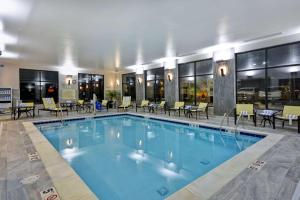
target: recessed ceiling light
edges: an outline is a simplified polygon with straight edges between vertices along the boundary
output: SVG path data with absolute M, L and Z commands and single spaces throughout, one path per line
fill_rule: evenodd
M 0 40 L 2 44 L 13 44 L 17 43 L 17 38 L 13 36 L 2 32 L 1 34 L 0 32 Z
M 12 15 L 19 14 L 23 12 L 26 7 L 23 2 L 15 0 L 8 0 L 10 1 L 4 0 L 0 0 L 0 14 L 3 15 L 7 15 L 5 16 Z
M 4 26 L 2 21 L 0 19 L 0 31 L 2 32 L 4 30 Z
M 4 51 L 5 49 L 5 45 L 4 44 L 0 44 L 0 51 Z
M 18 58 L 19 56 L 19 54 L 12 52 L 4 51 L 1 56 L 1 58 Z

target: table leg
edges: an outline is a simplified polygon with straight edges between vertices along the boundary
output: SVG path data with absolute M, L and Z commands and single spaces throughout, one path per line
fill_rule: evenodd
M 14 120 L 16 120 L 16 109 L 14 109 L 13 113 L 14 117 Z
M 18 114 L 17 119 L 19 119 L 21 114 L 21 110 L 19 108 L 18 110 Z

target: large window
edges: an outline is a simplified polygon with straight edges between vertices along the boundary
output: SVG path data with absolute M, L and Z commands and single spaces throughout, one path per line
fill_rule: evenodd
M 79 73 L 78 76 L 79 97 L 79 99 L 81 99 L 87 101 L 92 100 L 93 98 L 93 94 L 95 94 L 97 96 L 98 100 L 102 100 L 104 97 L 104 77 L 103 75 L 95 74 L 91 74 Z
M 146 83 L 145 87 L 146 95 L 146 99 L 147 99 L 154 102 L 159 102 L 164 99 L 164 68 L 156 68 L 158 69 L 153 69 L 145 71 L 145 77 Z
M 204 102 L 213 103 L 213 76 L 212 59 L 208 59 L 204 60 L 193 62 L 181 64 L 179 66 L 179 94 L 180 100 L 186 102 L 184 103 L 194 105 L 200 102 Z
M 135 73 L 130 73 L 128 74 L 123 74 L 122 77 L 122 92 L 123 96 L 131 96 L 131 98 L 134 102 L 136 99 L 136 77 Z
M 56 103 L 58 100 L 58 72 L 56 71 L 46 71 L 40 70 L 24 69 L 20 69 L 19 71 L 20 83 L 20 99 L 25 102 L 33 101 L 33 102 L 37 103 L 41 103 L 43 97 L 53 97 Z
M 243 53 L 239 53 L 236 55 L 237 77 L 237 103 L 252 103 L 259 108 L 268 108 L 281 109 L 285 105 L 300 105 L 300 43 L 293 43 L 295 44 L 290 44 L 267 48 Z

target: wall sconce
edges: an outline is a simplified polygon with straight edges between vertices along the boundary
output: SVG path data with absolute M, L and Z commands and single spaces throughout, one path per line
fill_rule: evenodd
M 167 76 L 169 82 L 173 80 L 173 74 L 172 73 L 168 73 Z
M 119 86 L 120 84 L 119 80 L 117 78 L 116 83 L 116 85 Z
M 227 75 L 228 73 L 228 66 L 226 62 L 223 61 L 219 63 L 218 72 L 219 70 L 219 75 L 223 77 Z
M 71 85 L 72 81 L 72 75 L 66 75 L 66 83 L 67 85 Z
M 138 79 L 138 84 L 141 84 L 142 82 L 142 78 L 140 76 Z

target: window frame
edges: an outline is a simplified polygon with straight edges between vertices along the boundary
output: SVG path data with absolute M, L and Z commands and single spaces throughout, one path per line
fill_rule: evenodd
M 34 83 L 39 83 L 39 99 L 37 102 L 35 98 L 34 101 L 33 99 L 34 103 L 38 103 L 41 104 L 42 102 L 42 86 L 41 88 L 42 83 L 45 83 L 50 82 L 56 85 L 57 87 L 57 95 L 54 99 L 57 103 L 59 100 L 59 88 L 60 83 L 59 78 L 59 73 L 58 71 L 44 70 L 35 69 L 23 68 L 19 68 L 19 82 L 20 98 L 21 100 L 21 84 L 26 82 L 27 83 L 31 83 L 36 82 Z M 38 80 L 22 79 L 21 78 L 21 71 L 29 71 L 33 72 L 33 71 L 37 73 L 38 75 Z M 42 72 L 48 72 L 55 73 L 56 75 L 56 80 L 54 80 L 48 81 L 50 80 L 45 81 L 43 80 L 42 82 Z M 25 100 L 23 101 L 27 101 L 29 100 Z
M 103 100 L 104 99 L 105 85 L 104 87 L 105 82 L 105 78 L 103 74 L 86 73 L 85 73 L 78 73 L 78 82 L 77 80 L 78 84 L 78 99 L 80 99 L 80 90 L 81 92 L 80 88 L 81 84 L 80 86 L 81 83 L 79 78 L 80 76 L 80 74 L 87 75 L 89 79 L 90 82 L 88 83 L 94 83 L 91 81 L 93 76 L 102 76 L 103 78 L 103 86 L 101 89 L 100 87 L 98 88 L 103 90 L 102 94 L 101 92 L 101 97 L 97 96 L 97 97 L 99 100 Z M 90 93 L 89 96 L 91 95 Z M 90 100 L 92 100 L 91 98 Z
M 136 100 L 136 77 L 136 73 L 132 72 L 134 73 L 128 73 L 122 74 L 122 86 L 121 84 L 122 88 L 122 95 L 124 95 L 123 86 L 124 85 L 131 85 L 129 84 L 133 82 L 128 82 L 124 81 L 124 76 L 129 75 L 134 75 L 134 78 L 135 80 L 133 81 L 135 91 L 134 96 L 134 98 L 131 94 L 131 98 L 133 102 L 134 101 Z
M 158 98 L 156 96 L 156 90 L 157 86 L 156 88 L 157 81 L 161 81 L 162 79 L 163 83 L 164 91 L 165 89 L 165 81 L 164 79 L 165 75 L 165 71 L 164 67 L 159 67 L 161 68 L 157 68 L 146 70 L 144 72 L 144 78 L 145 82 L 144 80 L 145 95 L 145 99 L 149 99 L 149 97 L 147 97 L 147 85 L 148 81 L 150 82 L 154 82 L 153 87 L 154 96 L 153 98 L 155 103 L 157 103 Z M 148 71 L 152 71 L 153 70 L 158 70 L 156 71 L 161 70 L 163 71 L 163 78 L 159 79 L 157 79 L 157 73 L 154 73 L 154 79 L 152 80 L 147 80 L 147 73 Z M 165 98 L 165 93 L 163 97 L 163 98 L 160 99 L 160 101 L 164 100 Z
M 276 65 L 269 67 L 269 62 L 268 57 L 269 59 L 268 51 L 273 48 L 281 47 L 286 46 L 297 44 L 300 44 L 300 41 L 295 41 L 297 42 L 294 42 L 282 44 L 270 46 L 256 49 L 252 49 L 252 50 L 235 53 L 235 69 L 236 67 L 235 74 L 235 90 L 237 95 L 237 89 L 238 91 L 237 84 L 238 80 L 237 76 L 238 72 L 243 72 L 259 70 L 265 70 L 265 100 L 264 98 L 265 104 L 265 109 L 268 109 L 269 107 L 268 96 L 269 94 L 268 89 L 269 85 L 268 80 L 268 70 L 271 69 L 278 68 L 282 68 L 294 66 L 300 66 L 300 63 L 294 64 L 280 65 Z M 251 69 L 245 70 L 238 70 L 237 63 L 237 59 L 238 55 L 248 53 L 254 52 L 257 51 L 265 51 L 265 58 L 264 63 L 265 61 L 265 66 L 260 68 Z M 238 98 L 236 94 L 236 103 L 238 103 Z
M 194 79 L 194 98 L 193 105 L 197 105 L 197 95 L 196 97 L 197 92 L 196 88 L 197 84 L 197 77 L 206 76 L 214 75 L 213 74 L 213 58 L 206 58 L 208 59 L 204 59 L 182 63 L 181 63 L 177 65 L 183 65 L 193 63 L 193 72 L 194 72 L 192 76 L 180 76 L 179 69 L 178 72 L 178 82 L 179 98 L 181 102 L 181 97 L 180 88 L 181 88 L 180 81 L 181 83 L 180 79 L 183 78 L 193 77 Z M 211 61 L 212 73 L 206 74 L 208 73 L 198 74 L 197 76 L 196 71 L 196 63 L 199 62 L 209 61 L 209 60 Z M 179 68 L 181 66 L 178 66 L 178 67 Z M 183 99 L 182 101 L 184 101 Z

